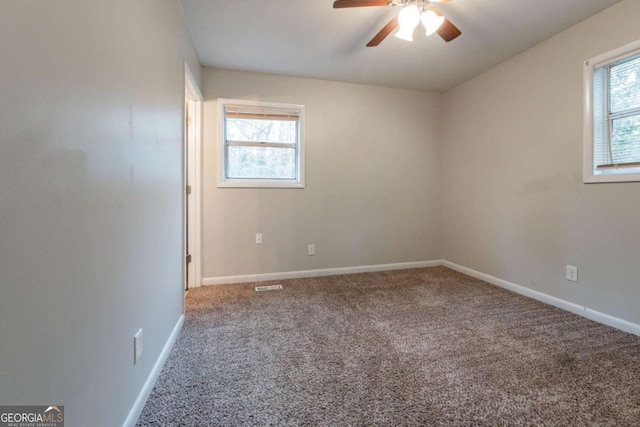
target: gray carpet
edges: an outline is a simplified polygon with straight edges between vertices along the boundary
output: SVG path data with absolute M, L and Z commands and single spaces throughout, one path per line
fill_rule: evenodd
M 256 293 L 253 284 L 214 286 L 195 289 L 188 293 L 186 323 L 139 420 L 138 426 L 580 426 L 640 426 L 640 337 L 627 334 L 501 289 L 442 267 L 433 268 L 268 282 L 282 284 L 285 290 Z

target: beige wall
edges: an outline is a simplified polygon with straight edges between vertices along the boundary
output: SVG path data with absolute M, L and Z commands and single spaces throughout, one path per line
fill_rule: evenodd
M 199 76 L 199 64 L 185 28 L 177 0 L 84 0 L 28 1 L 0 0 L 0 281 L 0 404 L 31 405 L 65 404 L 66 426 L 122 426 L 182 311 L 182 121 L 184 97 L 184 58 L 188 59 L 195 74 Z M 139 364 L 133 366 L 133 336 L 140 327 L 144 329 L 144 351 Z
M 443 184 L 444 258 L 467 267 L 640 324 L 640 268 L 640 183 L 582 184 L 582 60 L 640 38 L 640 1 L 626 0 L 446 93 L 443 136 Z M 565 281 L 565 264 L 578 265 L 580 283 Z
M 211 277 L 432 260 L 441 258 L 441 147 L 440 114 L 441 96 L 423 92 L 262 74 L 203 68 L 204 114 L 203 194 L 204 242 L 204 277 Z M 216 188 L 216 101 L 217 97 L 260 100 L 304 104 L 306 108 L 306 189 L 248 189 Z M 310 242 L 316 245 L 316 256 L 307 257 L 307 246 Z M 255 233 L 263 233 L 264 244 L 255 245 Z

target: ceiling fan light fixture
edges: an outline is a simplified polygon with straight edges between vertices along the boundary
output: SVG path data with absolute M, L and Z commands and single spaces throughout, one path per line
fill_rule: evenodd
M 333 9 L 385 6 L 397 6 L 399 13 L 395 16 L 367 43 L 367 47 L 377 46 L 394 32 L 397 38 L 413 42 L 413 33 L 421 21 L 428 36 L 436 32 L 446 42 L 451 42 L 463 33 L 433 5 L 443 3 L 447 3 L 453 0 L 334 0 Z
M 398 16 L 398 23 L 401 28 L 408 28 L 415 29 L 420 21 L 421 14 L 419 8 L 414 4 L 412 4 L 403 8 Z
M 426 35 L 429 36 L 438 30 L 445 20 L 444 16 L 440 16 L 432 10 L 428 10 L 422 14 L 421 21 L 426 30 Z
M 401 11 L 398 16 L 398 22 L 399 28 L 395 35 L 397 38 L 408 41 L 413 41 L 413 32 L 420 22 L 420 18 L 421 14 L 419 8 L 414 4 L 403 7 Z
M 395 37 L 399 38 L 399 39 L 412 42 L 413 40 L 413 36 L 414 28 L 400 27 L 396 33 L 395 32 Z

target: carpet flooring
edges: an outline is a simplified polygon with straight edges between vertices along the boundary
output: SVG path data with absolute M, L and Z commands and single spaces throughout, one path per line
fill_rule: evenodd
M 443 267 L 276 281 L 263 284 L 283 284 L 283 291 L 255 292 L 256 283 L 201 287 L 188 292 L 185 324 L 138 422 L 138 426 L 640 426 L 640 338 L 521 296 Z

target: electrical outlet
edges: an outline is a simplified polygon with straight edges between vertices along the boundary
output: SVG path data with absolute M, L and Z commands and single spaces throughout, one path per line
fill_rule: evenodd
M 314 256 L 315 254 L 315 245 L 313 244 L 309 244 L 308 247 L 308 256 Z
M 143 348 L 143 344 L 142 329 L 140 329 L 134 336 L 134 364 L 136 364 L 140 358 L 142 354 Z
M 258 233 L 257 235 L 256 233 L 256 244 L 262 244 L 263 242 L 263 237 L 262 233 Z
M 576 266 L 572 266 L 568 265 L 566 267 L 566 279 L 570 281 L 577 282 L 578 282 L 578 270 Z

